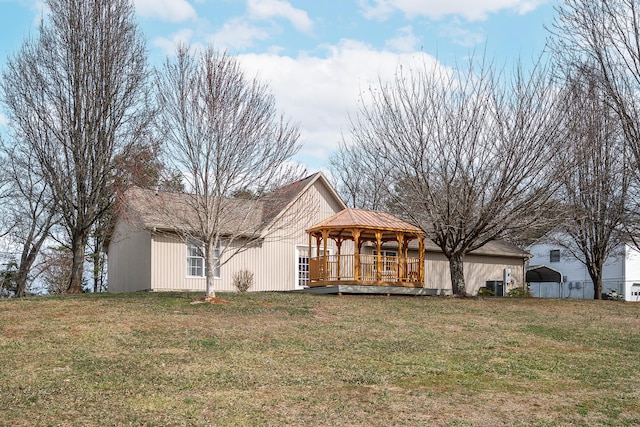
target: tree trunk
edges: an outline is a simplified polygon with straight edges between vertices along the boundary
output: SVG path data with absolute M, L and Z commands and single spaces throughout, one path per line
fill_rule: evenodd
M 93 270 L 93 292 L 97 294 L 99 287 L 98 283 L 99 281 L 99 255 L 96 251 L 92 254 Z
M 205 261 L 206 267 L 205 271 L 206 281 L 206 294 L 205 296 L 207 299 L 216 297 L 214 283 L 213 284 L 216 266 L 213 254 L 215 253 L 215 248 L 216 246 L 214 240 L 210 240 L 205 243 Z
M 25 296 L 26 285 L 28 273 L 30 266 L 28 268 L 25 264 L 21 264 L 16 279 L 16 292 L 15 297 L 21 298 Z
M 39 250 L 40 245 L 36 243 L 37 246 L 34 249 L 35 253 L 30 251 L 32 238 L 32 234 L 30 234 L 24 244 L 21 257 L 20 264 L 16 278 L 16 297 L 20 298 L 25 296 L 26 285 L 28 274 L 35 259 L 35 255 Z
M 602 270 L 603 266 L 599 265 L 592 268 L 587 269 L 589 273 L 591 279 L 593 283 L 594 293 L 594 300 L 602 300 L 602 290 L 603 285 L 602 280 Z
M 453 254 L 449 259 L 449 263 L 451 280 L 453 293 L 460 296 L 466 296 L 466 287 L 464 275 L 463 260 L 463 256 L 459 254 Z
M 100 251 L 98 242 L 92 249 L 95 251 L 91 254 L 93 279 L 93 292 L 95 293 L 103 291 L 104 275 L 104 261 L 102 253 Z
M 30 271 L 42 246 L 48 235 L 50 220 L 47 220 L 47 224 L 37 239 L 33 238 L 33 232 L 29 235 L 28 240 L 24 243 L 22 252 L 20 265 L 17 277 L 16 278 L 16 297 L 25 297 L 26 285 Z
M 73 294 L 78 293 L 82 293 L 83 289 L 83 279 L 84 263 L 85 251 L 88 240 L 88 233 L 78 233 L 78 235 L 72 237 L 72 265 L 69 283 L 66 293 Z

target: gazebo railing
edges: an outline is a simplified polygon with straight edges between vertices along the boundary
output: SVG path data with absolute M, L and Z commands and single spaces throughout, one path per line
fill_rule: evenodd
M 378 278 L 377 255 L 363 254 L 358 255 L 359 259 L 359 274 L 356 279 L 355 254 L 332 255 L 313 257 L 309 260 L 310 282 L 355 281 L 365 284 L 384 283 L 399 283 L 406 282 L 415 284 L 420 282 L 419 265 L 421 261 L 417 258 L 405 258 L 386 256 L 381 263 L 380 270 L 380 276 Z

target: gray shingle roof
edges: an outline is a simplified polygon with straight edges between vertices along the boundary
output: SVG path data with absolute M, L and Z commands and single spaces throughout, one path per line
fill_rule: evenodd
M 144 228 L 168 231 L 181 231 L 186 232 L 200 229 L 200 222 L 206 219 L 197 213 L 203 209 L 198 209 L 206 200 L 193 194 L 166 192 L 132 187 L 124 194 L 124 202 L 118 214 L 128 221 Z M 259 235 L 264 227 L 271 223 L 311 182 L 320 177 L 321 173 L 317 173 L 274 190 L 257 199 L 229 198 L 220 198 L 220 232 L 224 235 L 240 235 L 255 236 Z

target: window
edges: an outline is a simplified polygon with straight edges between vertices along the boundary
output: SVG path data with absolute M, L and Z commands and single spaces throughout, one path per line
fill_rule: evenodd
M 191 241 L 187 243 L 187 276 L 192 277 L 205 277 L 206 269 L 204 254 L 204 249 L 202 245 Z M 220 265 L 219 261 L 220 251 L 220 242 L 219 240 L 213 255 L 213 259 L 215 267 L 214 272 L 214 278 L 220 278 Z
M 204 251 L 202 245 L 197 245 L 190 241 L 187 245 L 187 276 L 196 277 L 205 277 L 205 272 Z
M 308 287 L 310 275 L 309 266 L 309 254 L 308 247 L 298 246 L 296 249 L 296 288 L 301 288 Z
M 387 272 L 396 271 L 397 265 L 397 251 L 382 250 L 380 251 L 382 258 L 382 268 L 383 272 Z M 377 252 L 375 249 L 372 254 L 377 255 Z M 375 258 L 377 261 L 377 256 Z
M 550 250 L 550 262 L 560 262 L 560 250 Z

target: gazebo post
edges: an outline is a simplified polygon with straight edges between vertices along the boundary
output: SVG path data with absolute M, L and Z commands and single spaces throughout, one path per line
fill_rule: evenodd
M 381 247 L 382 232 L 380 231 L 375 231 L 376 243 L 377 252 L 376 273 L 376 280 L 377 282 L 381 282 L 382 278 L 382 268 L 381 264 L 382 260 Z
M 409 280 L 409 276 L 408 257 L 409 242 L 413 239 L 407 238 L 405 238 L 403 246 L 404 260 L 404 267 L 405 277 L 408 282 Z
M 403 281 L 405 277 L 404 270 L 404 264 L 406 259 L 404 251 L 404 233 L 398 232 L 397 231 L 396 235 L 398 246 L 398 257 L 396 261 L 397 263 L 397 281 L 399 282 Z
M 325 281 L 328 281 L 329 276 L 328 271 L 328 249 L 327 245 L 328 245 L 327 239 L 328 241 L 328 235 L 329 231 L 325 229 L 326 230 L 322 230 L 323 248 L 324 270 L 324 275 Z
M 307 254 L 309 266 L 308 265 L 309 270 L 308 275 L 309 273 L 308 281 L 310 281 L 306 284 L 310 286 L 311 279 L 311 275 L 312 255 L 312 234 L 310 231 L 308 234 L 308 254 Z M 296 260 L 296 262 L 300 262 L 298 261 Z
M 424 283 L 425 278 L 424 265 L 424 237 L 420 236 L 418 237 L 419 247 L 419 279 L 422 287 L 425 287 L 425 281 Z
M 320 248 L 321 234 L 318 234 L 314 237 L 316 237 L 316 257 L 317 263 L 318 273 L 320 273 L 321 268 L 320 261 Z M 318 274 L 319 278 L 323 283 L 324 281 L 324 272 L 321 274 Z
M 351 230 L 354 241 L 354 281 L 358 282 L 360 279 L 360 230 L 356 229 Z
M 338 238 L 336 239 L 337 253 L 337 280 L 341 280 L 341 247 L 343 242 L 343 238 Z

